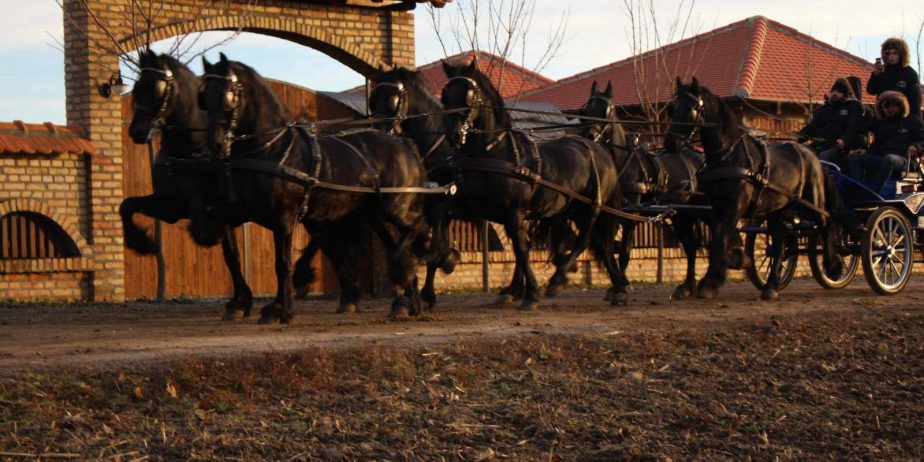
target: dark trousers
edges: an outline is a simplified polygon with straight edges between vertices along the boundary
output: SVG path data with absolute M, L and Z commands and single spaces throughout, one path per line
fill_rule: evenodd
M 907 157 L 894 154 L 886 154 L 881 156 L 868 154 L 862 154 L 860 155 L 854 155 L 849 157 L 849 172 L 850 176 L 858 180 L 863 180 L 866 172 L 868 172 L 875 175 L 873 181 L 872 186 L 875 191 L 880 191 L 887 181 L 894 176 L 898 175 L 906 168 Z

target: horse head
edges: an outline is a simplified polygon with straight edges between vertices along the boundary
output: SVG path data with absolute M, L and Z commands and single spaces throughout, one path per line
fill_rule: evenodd
M 373 118 L 382 120 L 373 124 L 374 128 L 396 134 L 401 133 L 403 118 L 410 114 L 410 105 L 408 88 L 404 81 L 407 73 L 413 72 L 402 68 L 398 68 L 388 71 L 383 70 L 373 79 L 376 83 L 370 94 L 368 104 Z
M 166 55 L 159 55 L 148 49 L 139 55 L 140 71 L 132 90 L 134 102 L 134 113 L 129 129 L 129 133 L 133 141 L 140 144 L 147 143 L 157 130 L 168 124 L 183 129 L 195 129 L 195 125 L 202 122 L 203 114 L 196 108 L 195 93 L 198 86 L 198 79 L 187 67 L 177 60 Z M 188 153 L 172 153 L 175 155 Z
M 665 135 L 664 147 L 668 152 L 677 152 L 692 139 L 698 129 L 706 123 L 706 108 L 703 91 L 705 88 L 700 86 L 698 80 L 694 76 L 690 84 L 685 84 L 677 76 L 674 97 L 669 106 L 670 125 Z
M 208 145 L 213 154 L 226 156 L 236 152 L 250 152 L 255 146 L 259 146 L 276 134 L 272 131 L 285 128 L 288 121 L 283 107 L 268 84 L 255 70 L 241 63 L 228 60 L 222 52 L 219 60 L 216 64 L 209 63 L 203 56 L 203 81 L 198 96 L 198 106 L 206 112 L 208 121 L 207 129 Z M 238 138 L 247 135 L 246 139 Z
M 444 126 L 448 142 L 457 149 L 465 145 L 469 131 L 475 129 L 490 131 L 496 127 L 511 128 L 512 124 L 509 116 L 504 109 L 504 104 L 500 94 L 490 81 L 477 67 L 477 60 L 473 60 L 469 65 L 454 66 L 443 60 L 443 68 L 448 80 L 441 93 L 441 101 L 446 110 L 459 110 L 446 115 Z
M 616 117 L 615 107 L 612 101 L 612 83 L 608 81 L 606 89 L 602 92 L 598 90 L 597 82 L 595 80 L 592 85 L 589 99 L 580 110 L 579 114 L 583 116 L 598 119 L 612 120 L 613 122 L 604 122 L 600 120 L 589 121 L 581 132 L 581 136 L 591 139 L 601 144 L 622 146 L 626 146 L 626 134 L 622 126 L 615 122 Z

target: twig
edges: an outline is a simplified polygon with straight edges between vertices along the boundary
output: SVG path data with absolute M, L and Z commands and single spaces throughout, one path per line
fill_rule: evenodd
M 68 453 L 29 453 L 7 452 L 0 452 L 0 456 L 5 457 L 28 458 L 65 459 L 78 459 L 84 456 L 80 454 Z

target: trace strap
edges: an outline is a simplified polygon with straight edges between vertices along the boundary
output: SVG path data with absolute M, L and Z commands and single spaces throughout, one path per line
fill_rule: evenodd
M 672 211 L 649 218 L 621 211 L 605 205 L 597 204 L 594 200 L 542 178 L 539 174 L 526 167 L 519 167 L 511 162 L 495 159 L 471 158 L 463 158 L 455 162 L 458 167 L 464 170 L 469 170 L 501 174 L 539 185 L 557 192 L 580 202 L 598 207 L 604 212 L 622 218 L 638 222 L 652 222 L 661 221 L 665 215 L 670 215 Z

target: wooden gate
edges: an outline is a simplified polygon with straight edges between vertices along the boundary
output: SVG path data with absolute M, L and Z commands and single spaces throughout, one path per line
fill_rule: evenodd
M 232 291 L 230 276 L 225 267 L 220 246 L 205 248 L 195 245 L 186 230 L 189 221 L 183 220 L 174 225 L 163 224 L 163 242 L 166 272 L 167 297 L 228 297 Z M 272 233 L 256 224 L 247 224 L 235 230 L 241 255 L 244 274 L 255 295 L 268 295 L 276 292 Z M 152 192 L 149 156 L 146 145 L 134 145 L 127 131 L 132 117 L 132 97 L 126 96 L 122 99 L 123 141 L 123 197 L 148 195 Z M 355 115 L 349 108 L 327 97 L 297 86 L 271 81 L 273 89 L 293 117 L 317 120 L 350 117 Z M 155 256 L 142 256 L 125 248 L 125 290 L 127 299 L 152 298 L 156 295 L 157 272 Z M 311 287 L 311 293 L 333 293 L 339 290 L 335 275 L 325 257 L 319 255 L 311 262 L 319 277 Z M 296 259 L 308 242 L 308 235 L 299 227 L 293 238 L 293 255 Z M 153 231 L 153 220 L 136 214 L 136 224 Z M 368 265 L 360 274 L 367 289 L 371 284 L 371 270 Z

